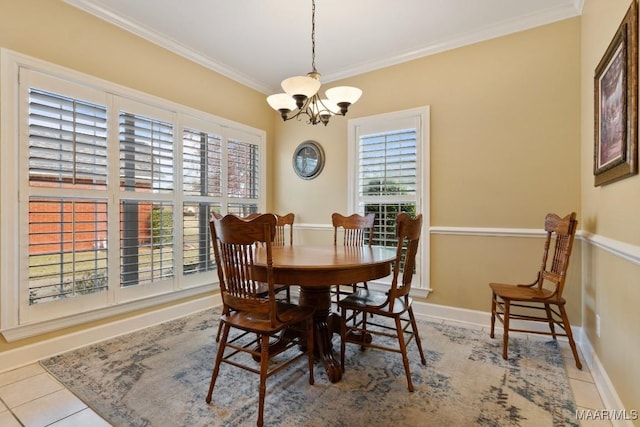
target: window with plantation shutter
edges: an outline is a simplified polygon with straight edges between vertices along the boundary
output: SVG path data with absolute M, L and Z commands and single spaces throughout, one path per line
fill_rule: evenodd
M 0 168 L 3 172 L 0 200 L 0 219 L 3 232 L 0 291 L 0 331 L 10 341 L 98 319 L 124 313 L 211 292 L 217 285 L 209 224 L 214 213 L 246 214 L 265 210 L 265 132 L 22 55 L 2 50 L 3 72 L 0 91 L 10 108 L 0 109 L 3 141 L 0 145 Z
M 363 214 L 375 213 L 374 234 L 373 245 L 393 247 L 397 245 L 395 222 L 396 215 L 400 212 L 405 212 L 413 216 L 422 213 L 428 220 L 428 184 L 423 180 L 427 173 L 422 170 L 428 150 L 428 122 L 428 108 L 410 110 L 378 116 L 349 120 L 350 162 L 351 167 L 349 189 L 351 211 Z M 424 227 L 428 227 L 428 221 L 424 221 Z M 428 244 L 422 243 L 423 251 Z M 425 266 L 424 261 L 418 265 Z

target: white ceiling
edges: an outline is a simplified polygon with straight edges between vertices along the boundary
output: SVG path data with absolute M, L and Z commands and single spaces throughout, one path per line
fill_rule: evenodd
M 64 0 L 70 4 L 266 94 L 280 92 L 280 80 L 295 75 L 304 75 L 311 70 L 311 0 Z M 576 16 L 582 12 L 583 0 L 316 0 L 316 67 L 324 83 L 410 60 L 431 54 Z

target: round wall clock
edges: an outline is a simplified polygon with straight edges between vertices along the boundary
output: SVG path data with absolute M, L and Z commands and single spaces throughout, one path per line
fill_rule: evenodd
M 323 149 L 317 142 L 309 140 L 302 143 L 295 149 L 292 161 L 294 170 L 298 176 L 304 179 L 312 179 L 319 175 L 323 168 L 325 162 Z

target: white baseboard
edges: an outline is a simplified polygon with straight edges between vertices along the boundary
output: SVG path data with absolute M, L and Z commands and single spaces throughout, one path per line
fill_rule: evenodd
M 604 406 L 607 410 L 620 411 L 624 412 L 624 406 L 619 397 L 612 383 L 594 350 L 587 336 L 581 330 L 581 343 L 580 348 L 585 362 L 589 368 L 591 374 L 595 384 L 601 396 Z M 628 420 L 617 420 L 611 419 L 613 427 L 633 427 L 632 421 Z
M 129 318 L 124 319 L 77 332 L 45 340 L 11 350 L 0 352 L 0 372 L 18 368 L 58 354 L 148 327 L 193 313 L 221 305 L 221 298 L 219 293 L 184 303 L 153 311 Z

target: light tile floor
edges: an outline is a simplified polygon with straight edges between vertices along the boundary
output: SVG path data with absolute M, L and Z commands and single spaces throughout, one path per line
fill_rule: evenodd
M 38 364 L 33 364 L 14 370 L 0 373 L 0 427 L 38 427 L 42 426 L 65 427 L 109 427 L 109 424 L 89 408 Z M 583 365 L 582 371 L 577 369 L 567 342 L 560 343 L 570 384 L 578 410 L 605 410 L 603 402 L 581 354 Z M 580 421 L 583 427 L 593 427 L 612 426 L 611 422 L 606 420 L 596 421 Z M 458 326 L 482 329 L 487 329 L 481 326 L 455 322 L 449 322 Z M 537 337 L 529 339 L 540 339 Z

